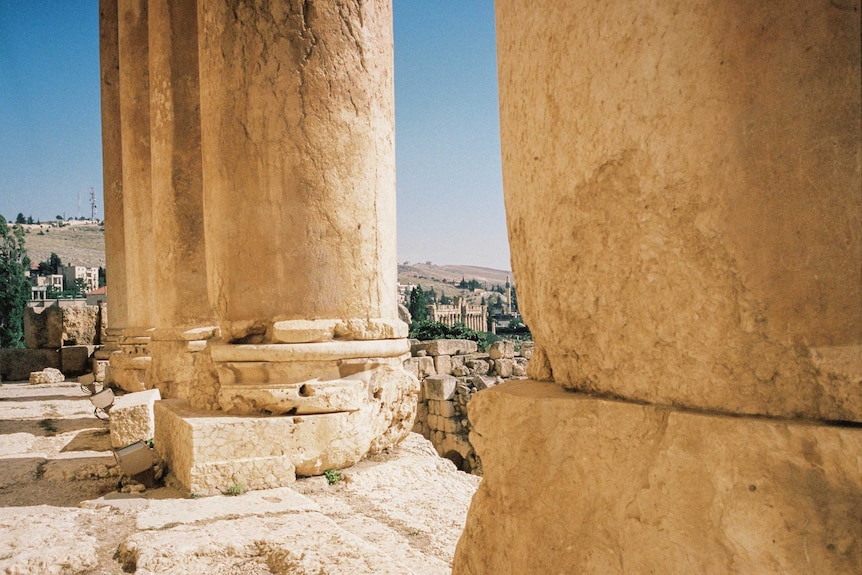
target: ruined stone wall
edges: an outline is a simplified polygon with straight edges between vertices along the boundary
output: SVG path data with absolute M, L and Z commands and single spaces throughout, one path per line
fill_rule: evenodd
M 510 380 L 525 379 L 527 361 L 532 353 L 532 342 L 523 343 L 520 352 L 516 354 L 514 342 L 501 340 L 489 346 L 488 353 L 479 353 L 475 342 L 464 340 L 437 340 L 429 342 L 413 342 L 412 357 L 405 362 L 405 368 L 422 381 L 416 418 L 413 430 L 430 440 L 439 454 L 453 461 L 460 470 L 481 475 L 481 462 L 476 454 L 469 437 L 472 426 L 468 418 L 467 406 L 477 392 Z

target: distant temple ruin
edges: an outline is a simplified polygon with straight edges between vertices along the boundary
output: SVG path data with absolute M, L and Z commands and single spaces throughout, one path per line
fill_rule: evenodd
M 462 324 L 470 329 L 478 331 L 488 331 L 488 306 L 483 304 L 471 304 L 467 302 L 466 298 L 458 297 L 452 305 L 434 303 L 427 306 L 428 318 L 430 321 L 439 322 L 452 327 L 456 324 Z

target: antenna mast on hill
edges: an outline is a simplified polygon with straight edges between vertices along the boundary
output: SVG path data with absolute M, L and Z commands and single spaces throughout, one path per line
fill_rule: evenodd
M 96 205 L 94 188 L 92 186 L 89 191 L 90 202 L 91 212 L 91 220 L 95 220 L 95 215 Z

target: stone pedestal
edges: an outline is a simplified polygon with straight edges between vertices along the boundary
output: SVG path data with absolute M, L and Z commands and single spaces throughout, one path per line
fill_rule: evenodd
M 120 330 L 109 330 L 116 339 L 116 351 L 110 352 L 107 382 L 128 392 L 138 392 L 153 388 L 148 379 L 148 373 L 152 360 L 150 353 L 150 345 L 152 330 L 127 328 Z
M 466 527 L 457 547 L 454 574 L 586 573 L 852 573 L 862 564 L 862 544 L 859 536 L 862 517 L 862 429 L 781 420 L 716 416 L 651 405 L 612 401 L 564 391 L 552 383 L 526 382 L 504 384 L 475 395 L 468 408 L 474 426 L 471 441 L 482 459 L 484 478 L 472 502 Z

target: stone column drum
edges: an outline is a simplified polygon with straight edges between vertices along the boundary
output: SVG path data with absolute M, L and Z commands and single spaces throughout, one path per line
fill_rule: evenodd
M 308 475 L 353 464 L 367 453 L 398 443 L 412 428 L 419 383 L 401 367 L 410 350 L 406 325 L 397 317 L 396 288 L 393 71 L 391 2 L 279 2 L 262 5 L 198 1 L 201 141 L 206 262 L 210 302 L 218 320 L 221 340 L 210 347 L 218 379 L 216 401 L 221 413 L 195 413 L 174 400 L 157 405 L 157 447 L 162 436 L 169 445 L 167 456 L 185 486 L 197 492 L 210 491 L 241 476 L 249 486 L 269 486 L 285 481 L 293 473 Z
M 208 299 L 206 267 L 200 125 L 200 102 L 196 0 L 150 0 L 148 7 L 149 51 L 150 141 L 152 186 L 153 241 L 156 254 L 153 273 L 158 291 L 154 304 L 155 329 L 151 335 L 150 349 L 152 358 L 148 380 L 161 391 L 163 397 L 186 399 L 195 408 L 215 409 L 217 385 L 207 343 L 217 335 L 217 320 Z
M 642 11 L 620 3 L 496 0 L 504 188 L 513 267 L 522 314 L 537 343 L 528 372 L 540 382 L 501 386 L 475 396 L 469 410 L 485 472 L 454 559 L 454 573 L 850 573 L 862 566 L 862 168 L 862 118 L 859 2 L 730 3 L 657 1 Z
M 119 43 L 118 0 L 99 0 L 100 36 L 101 102 L 103 169 L 103 204 L 104 208 L 107 285 L 110 285 L 110 326 L 106 326 L 102 339 L 102 348 L 96 352 L 94 362 L 105 364 L 111 358 L 113 353 L 120 351 L 119 342 L 127 325 L 125 256 L 122 160 L 122 132 L 120 110 L 119 73 Z M 102 370 L 97 367 L 93 372 L 112 383 L 112 371 L 109 367 L 102 376 Z
M 113 301 L 123 298 L 122 308 L 125 313 L 125 324 L 112 311 L 111 318 L 118 318 L 110 334 L 118 338 L 119 351 L 111 354 L 110 361 L 112 383 L 128 391 L 140 391 L 153 386 L 146 378 L 151 361 L 149 345 L 154 322 L 154 269 L 151 179 L 148 51 L 148 0 L 118 0 L 119 111 L 121 144 L 123 232 L 122 250 L 125 275 L 125 294 L 117 294 Z M 119 248 L 106 236 L 107 252 L 115 251 Z

